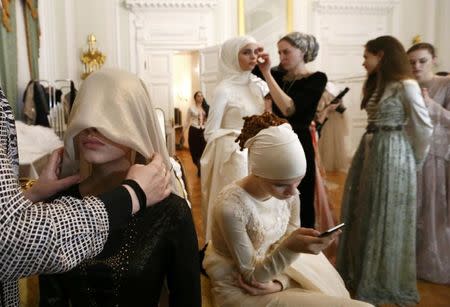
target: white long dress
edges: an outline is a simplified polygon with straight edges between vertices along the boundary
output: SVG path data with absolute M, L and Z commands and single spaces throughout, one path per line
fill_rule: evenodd
M 235 140 L 240 133 L 243 126 L 243 117 L 263 113 L 264 109 L 263 92 L 252 91 L 252 87 L 247 84 L 237 84 L 232 82 L 222 81 L 216 89 L 214 98 L 210 106 L 209 115 L 205 127 L 205 137 L 207 144 L 200 161 L 201 169 L 202 213 L 204 229 L 206 236 L 206 240 L 210 240 L 210 225 L 209 221 L 212 213 L 212 203 L 222 188 L 234 181 L 248 175 L 247 149 L 241 151 Z M 260 80 L 254 80 L 250 82 L 263 82 Z
M 217 306 L 357 306 L 371 306 L 371 305 L 351 299 L 340 276 L 323 254 L 315 255 L 294 253 L 280 244 L 286 236 L 299 227 L 299 195 L 294 196 L 287 200 L 279 200 L 273 197 L 264 201 L 256 200 L 237 184 L 233 183 L 222 190 L 215 203 L 212 225 L 212 239 L 208 246 L 205 259 L 203 263 L 211 280 L 214 301 Z M 247 282 L 253 278 L 260 282 L 264 282 L 276 279 L 283 284 L 283 291 L 261 296 L 251 296 L 235 285 L 237 274 L 241 274 Z

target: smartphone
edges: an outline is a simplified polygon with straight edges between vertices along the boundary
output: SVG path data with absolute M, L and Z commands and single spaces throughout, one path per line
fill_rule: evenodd
M 337 95 L 330 103 L 330 104 L 334 104 L 339 103 L 339 100 L 342 99 L 349 90 L 349 88 L 347 87 Z
M 320 237 L 325 237 L 332 234 L 333 233 L 345 226 L 345 223 L 342 223 L 338 225 L 327 230 L 328 231 L 323 232 L 318 236 Z

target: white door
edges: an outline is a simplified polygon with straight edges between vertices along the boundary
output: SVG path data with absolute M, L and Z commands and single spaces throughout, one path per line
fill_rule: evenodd
M 219 63 L 219 57 L 220 49 L 221 45 L 217 45 L 210 47 L 204 48 L 199 50 L 199 54 L 200 58 L 199 60 L 199 64 L 200 85 L 205 98 L 208 102 L 212 101 L 213 96 L 215 88 L 219 81 L 218 79 L 219 69 L 218 71 Z
M 174 105 L 172 91 L 173 55 L 172 51 L 161 51 L 145 50 L 140 58 L 141 59 L 140 68 L 138 72 L 139 76 L 146 84 L 151 96 L 153 107 L 161 109 L 164 113 L 166 138 L 169 154 L 174 154 L 175 150 L 175 143 L 173 123 L 174 123 Z

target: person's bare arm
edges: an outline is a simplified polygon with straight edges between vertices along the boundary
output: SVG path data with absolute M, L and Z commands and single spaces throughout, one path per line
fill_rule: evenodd
M 282 90 L 273 77 L 270 71 L 271 66 L 271 62 L 269 54 L 263 52 L 258 56 L 264 61 L 263 63 L 259 62 L 258 66 L 269 88 L 270 93 L 273 101 L 277 106 L 283 114 L 284 116 L 288 116 L 292 115 L 295 111 L 295 107 L 294 102 L 291 97 L 290 97 Z

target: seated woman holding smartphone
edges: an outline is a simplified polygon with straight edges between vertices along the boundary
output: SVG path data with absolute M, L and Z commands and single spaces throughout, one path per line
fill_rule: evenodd
M 300 205 L 297 187 L 306 172 L 306 161 L 302 147 L 297 136 L 286 121 L 268 112 L 258 116 L 246 117 L 241 134 L 238 138 L 241 148 L 246 147 L 249 151 L 250 175 L 225 187 L 215 201 L 212 224 L 212 238 L 207 247 L 203 264 L 211 280 L 213 299 L 218 306 L 363 306 L 371 305 L 351 299 L 340 276 L 321 252 L 325 248 L 339 235 L 340 230 L 321 237 L 319 232 L 313 229 L 300 228 L 299 211 Z
M 123 182 L 135 190 L 140 202 L 142 196 L 131 181 L 123 181 L 124 177 L 132 163 L 143 163 L 152 158 L 154 152 L 160 153 L 165 161 L 166 169 L 160 172 L 163 177 L 168 171 L 172 177 L 172 194 L 161 202 L 134 216 L 126 227 L 110 234 L 103 250 L 100 255 L 83 263 L 71 271 L 60 275 L 44 276 L 41 291 L 41 306 L 158 306 L 162 287 L 166 278 L 169 292 L 169 306 L 201 306 L 197 239 L 190 209 L 182 194 L 179 184 L 170 166 L 169 158 L 162 135 L 155 117 L 150 97 L 143 82 L 133 74 L 115 69 L 106 69 L 95 72 L 84 81 L 73 105 L 65 138 L 65 149 L 72 160 L 84 161 L 87 166 L 88 176 L 78 185 L 74 186 L 63 194 L 76 197 L 96 195 L 111 189 Z M 50 287 L 55 286 L 57 291 Z

